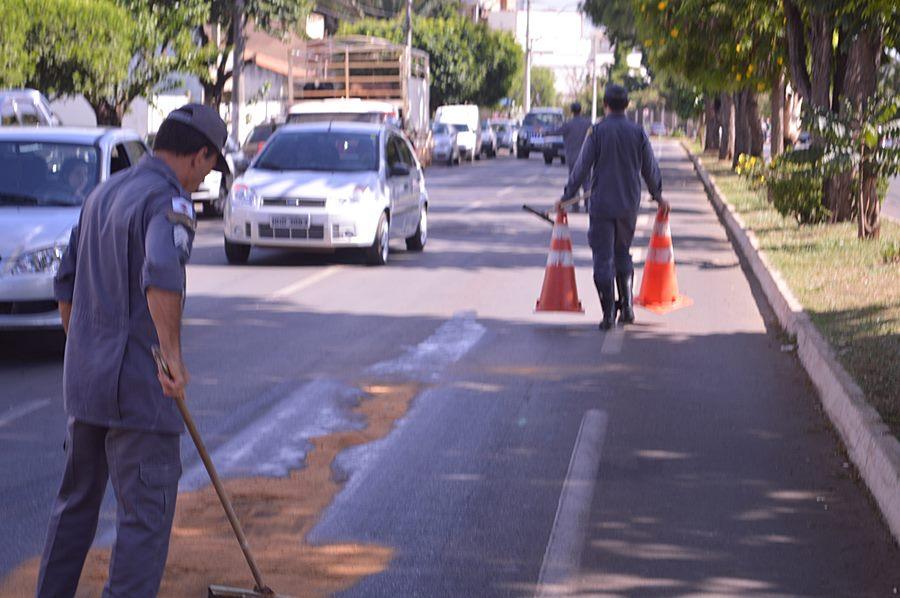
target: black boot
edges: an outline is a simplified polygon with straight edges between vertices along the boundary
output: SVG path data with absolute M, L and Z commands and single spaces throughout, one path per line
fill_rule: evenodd
M 615 302 L 613 280 L 607 281 L 595 282 L 600 300 L 603 315 L 603 319 L 599 325 L 599 329 L 605 331 L 611 329 L 615 323 L 615 313 L 616 309 Z
M 635 321 L 633 306 L 633 271 L 617 273 L 616 278 L 619 300 L 617 303 L 619 314 L 618 321 L 622 324 L 631 324 Z

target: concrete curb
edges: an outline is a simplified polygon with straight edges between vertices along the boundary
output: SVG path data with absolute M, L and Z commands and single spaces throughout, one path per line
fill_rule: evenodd
M 876 501 L 896 541 L 900 544 L 900 441 L 894 437 L 875 409 L 867 403 L 863 392 L 837 360 L 833 350 L 812 322 L 777 270 L 770 263 L 766 255 L 761 249 L 753 231 L 747 229 L 741 218 L 723 196 L 697 157 L 681 142 L 703 184 L 710 200 L 736 249 L 746 261 L 783 328 L 796 338 L 798 356 L 818 392 L 825 410 L 841 437 L 849 455 Z

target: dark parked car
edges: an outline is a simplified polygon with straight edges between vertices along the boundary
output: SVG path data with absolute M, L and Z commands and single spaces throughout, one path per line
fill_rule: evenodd
M 563 113 L 561 109 L 555 108 L 535 108 L 525 116 L 517 137 L 516 154 L 519 159 L 527 159 L 532 151 L 539 151 L 545 154 L 545 161 L 548 161 L 546 152 L 550 152 L 550 162 L 555 155 L 562 155 L 563 148 L 561 136 L 558 140 L 551 140 L 550 144 L 545 143 L 544 134 L 559 127 L 563 124 Z
M 275 122 L 268 122 L 256 126 L 248 136 L 242 148 L 243 154 L 247 161 L 251 161 L 263 147 L 268 139 L 281 125 Z

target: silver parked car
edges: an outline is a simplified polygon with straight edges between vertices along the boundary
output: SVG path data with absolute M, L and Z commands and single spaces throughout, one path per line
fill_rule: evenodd
M 61 124 L 58 118 L 51 108 L 48 100 L 38 91 L 31 89 L 9 89 L 0 91 L 0 126 L 56 126 Z
M 487 120 L 481 123 L 481 145 L 480 152 L 488 158 L 494 158 L 497 154 L 498 144 L 495 132 Z
M 58 328 L 61 322 L 53 292 L 53 279 L 68 242 L 71 230 L 78 220 L 82 203 L 95 186 L 115 172 L 129 167 L 149 151 L 136 132 L 120 129 L 52 127 L 0 127 L 0 329 Z
M 457 137 L 457 132 L 454 126 L 443 123 L 435 123 L 432 128 L 432 132 L 434 144 L 432 159 L 433 162 L 444 162 L 449 166 L 458 165 L 460 162 L 460 150 Z

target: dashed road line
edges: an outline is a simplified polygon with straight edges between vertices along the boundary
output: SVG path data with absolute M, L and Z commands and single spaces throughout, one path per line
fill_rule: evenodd
M 499 191 L 497 194 L 498 197 L 504 197 L 508 195 L 516 190 L 516 186 L 507 186 Z
M 478 209 L 484 205 L 484 201 L 476 201 L 469 204 L 458 210 L 460 213 L 464 213 L 472 211 Z
M 571 595 L 572 590 L 569 586 L 578 571 L 594 492 L 608 419 L 606 413 L 599 410 L 588 410 L 583 417 L 560 496 L 557 511 L 544 556 L 535 593 L 536 597 Z
M 51 403 L 51 399 L 40 399 L 31 401 L 16 408 L 11 409 L 4 415 L 0 419 L 0 428 L 10 424 L 16 420 L 21 418 L 31 413 L 47 406 Z
M 289 285 L 270 294 L 268 298 L 272 300 L 282 299 L 321 281 L 337 273 L 341 268 L 341 266 L 335 265 L 327 268 Z

